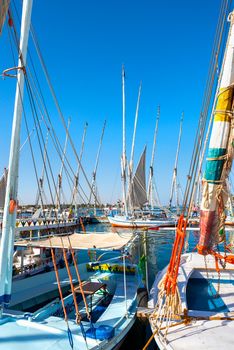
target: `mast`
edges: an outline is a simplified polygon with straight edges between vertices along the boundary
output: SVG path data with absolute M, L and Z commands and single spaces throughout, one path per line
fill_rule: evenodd
M 134 155 L 135 143 L 136 131 L 138 119 L 139 108 L 141 92 L 142 83 L 140 81 L 140 85 L 139 87 L 137 103 L 136 108 L 135 118 L 134 125 L 134 129 L 132 143 L 131 153 L 129 165 L 129 186 L 131 183 L 133 171 L 133 161 Z
M 121 161 L 122 178 L 123 198 L 124 208 L 124 212 L 126 216 L 128 215 L 128 211 L 126 195 L 126 169 L 127 165 L 126 152 L 126 142 L 125 137 L 126 133 L 125 120 L 126 119 L 125 112 L 125 73 L 124 66 L 122 66 L 122 101 L 123 105 L 122 105 L 123 125 L 123 151 Z
M 227 193 L 226 181 L 231 169 L 233 154 L 233 141 L 234 137 L 233 130 L 233 120 L 234 74 L 234 53 L 233 49 L 234 45 L 234 11 L 229 16 L 228 20 L 231 22 L 223 62 L 220 78 L 220 82 L 214 114 L 213 123 L 204 177 L 203 178 L 203 187 L 200 218 L 200 236 L 199 243 L 197 247 L 199 253 L 205 255 L 213 252 L 213 247 L 225 238 L 225 214 L 224 210 L 227 199 L 226 193 Z
M 96 216 L 96 200 L 97 196 L 96 187 L 96 177 L 97 169 L 99 161 L 101 148 L 102 146 L 103 138 L 105 130 L 106 125 L 106 121 L 105 119 L 104 124 L 102 130 L 101 136 L 100 140 L 97 154 L 96 159 L 95 166 L 93 174 L 92 185 L 91 184 L 92 189 L 90 193 L 89 204 L 91 201 L 92 195 L 94 192 L 94 213 Z
M 72 200 L 72 204 L 74 199 L 75 199 L 75 212 L 77 216 L 78 214 L 77 210 L 78 198 L 75 198 L 78 193 L 79 179 L 80 169 L 80 165 L 82 160 L 84 147 L 85 140 L 88 124 L 86 121 L 84 128 L 84 132 L 83 133 L 81 149 L 79 159 L 80 159 L 80 163 L 79 161 L 76 173 L 74 186 Z
M 169 204 L 169 209 L 171 209 L 171 207 L 173 196 L 174 191 L 175 189 L 176 204 L 177 210 L 177 214 L 179 214 L 179 202 L 177 177 L 177 169 L 178 159 L 180 147 L 182 132 L 182 128 L 184 116 L 184 112 L 183 111 L 181 117 L 180 122 L 180 126 L 178 140 L 176 156 L 175 161 L 173 172 L 173 175 L 171 188 Z
M 158 130 L 158 126 L 160 115 L 160 106 L 158 106 L 157 111 L 156 123 L 155 125 L 154 136 L 152 152 L 150 167 L 149 179 L 148 184 L 148 196 L 147 196 L 150 203 L 151 208 L 152 210 L 153 204 L 153 168 L 155 155 L 156 143 L 157 136 Z
M 68 136 L 71 119 L 69 117 L 68 119 L 68 124 L 66 130 L 66 135 L 64 147 L 62 158 L 61 166 L 60 171 L 58 177 L 58 181 L 57 198 L 57 207 L 60 212 L 61 191 L 62 189 L 62 177 L 64 165 L 66 152 L 67 148 Z
M 36 201 L 35 206 L 37 207 L 41 196 L 44 191 L 43 190 L 44 180 L 44 176 L 46 164 L 47 158 L 47 151 L 48 137 L 48 133 L 47 131 L 46 139 L 44 147 L 43 164 L 41 177 L 39 179 L 39 187 L 37 193 Z
M 32 5 L 33 1 L 31 0 L 24 0 L 23 2 L 21 30 L 17 75 L 17 81 L 14 110 L 11 141 L 9 160 L 7 184 L 6 191 L 2 231 L 0 250 L 0 270 L 1 274 L 0 285 L 0 307 L 2 311 L 3 305 L 9 303 L 11 297 L 12 275 L 13 251 L 17 209 L 18 181 L 19 158 L 20 142 L 20 134 L 23 105 L 24 77 L 29 33 L 31 16 Z

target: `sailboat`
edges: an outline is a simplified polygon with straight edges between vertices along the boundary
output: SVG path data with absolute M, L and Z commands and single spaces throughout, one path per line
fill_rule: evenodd
M 57 241 L 53 242 L 50 236 L 46 242 L 41 240 L 35 243 L 37 247 L 41 245 L 46 248 L 50 247 L 54 268 L 55 283 L 53 283 L 58 289 L 60 299 L 56 299 L 43 305 L 39 309 L 28 312 L 8 308 L 11 302 L 13 288 L 12 277 L 13 255 L 17 206 L 18 178 L 20 136 L 24 81 L 27 74 L 26 57 L 32 7 L 32 0 L 23 0 L 19 60 L 17 70 L 17 82 L 9 164 L 9 169 L 7 181 L 0 249 L 0 349 L 9 350 L 16 348 L 21 349 L 39 349 L 43 347 L 47 349 L 63 348 L 80 349 L 115 349 L 122 341 L 135 321 L 137 289 L 140 282 L 137 266 L 128 260 L 128 248 L 126 244 L 120 246 L 119 255 L 115 256 L 111 261 L 98 259 L 91 263 L 85 265 L 85 274 L 79 273 L 79 266 L 76 262 L 71 237 L 56 237 Z M 65 265 L 68 273 L 67 279 L 71 288 L 67 296 L 63 295 L 63 280 L 55 260 L 55 251 L 58 247 L 58 243 L 63 252 Z M 28 279 L 28 286 L 31 292 L 40 292 L 38 288 L 44 286 L 43 279 L 44 275 L 39 275 L 43 278 L 39 284 L 37 275 L 34 279 Z M 70 251 L 77 278 L 78 284 L 74 285 L 74 281 L 66 255 L 66 251 Z M 104 246 L 110 250 L 113 243 L 113 238 L 108 240 L 101 234 L 99 239 L 104 240 Z M 88 235 L 82 235 L 92 249 L 95 241 Z M 80 240 L 80 235 L 74 235 L 75 240 Z M 34 243 L 30 242 L 32 248 Z M 33 280 L 35 284 L 30 284 Z M 29 245 L 28 241 L 24 244 Z M 85 276 L 86 280 L 82 280 Z
M 213 120 L 213 124 L 203 180 L 203 189 L 201 205 L 200 226 L 200 236 L 196 252 L 182 254 L 185 242 L 188 239 L 186 229 L 188 222 L 182 214 L 179 220 L 175 240 L 169 265 L 162 271 L 157 276 L 151 292 L 151 299 L 149 305 L 154 308 L 149 319 L 153 333 L 151 338 L 144 348 L 146 350 L 151 339 L 155 339 L 160 349 L 180 350 L 233 348 L 234 338 L 233 328 L 234 296 L 233 282 L 234 278 L 234 255 L 231 254 L 226 241 L 225 228 L 225 206 L 227 199 L 226 180 L 230 172 L 233 156 L 233 128 L 234 68 L 233 64 L 234 58 L 234 11 L 228 17 L 230 25 L 227 41 L 211 116 Z M 222 25 L 228 7 L 224 4 L 220 17 L 220 26 L 216 37 L 219 43 L 222 36 Z M 215 57 L 211 71 L 216 73 L 219 51 L 215 51 Z M 189 208 L 194 202 L 195 188 L 191 186 Z M 201 162 L 195 177 L 199 177 Z M 200 162 L 198 151 L 196 164 Z M 206 146 L 203 148 L 202 155 L 204 155 Z M 198 138 L 198 146 L 201 139 Z
M 123 204 L 124 206 L 122 215 L 107 216 L 111 226 L 117 227 L 134 228 L 141 227 L 145 228 L 149 227 L 174 226 L 176 222 L 174 218 L 169 218 L 164 210 L 159 208 L 154 211 L 147 209 L 143 209 L 148 202 L 148 199 L 146 185 L 146 171 L 145 167 L 146 159 L 146 146 L 142 153 L 134 175 L 132 175 L 134 150 L 136 129 L 138 114 L 141 89 L 141 84 L 139 90 L 137 104 L 134 127 L 133 139 L 131 155 L 129 166 L 129 179 L 128 194 L 126 189 L 127 181 L 127 163 L 125 137 L 125 72 L 123 66 L 122 71 L 122 84 L 123 106 L 123 152 L 121 160 L 122 179 L 123 197 Z M 152 184 L 148 186 L 152 190 Z M 156 131 L 157 129 L 157 122 L 156 124 Z
M 16 230 L 16 238 L 36 237 L 40 237 L 53 233 L 71 233 L 79 228 L 79 220 L 74 217 L 68 217 L 64 212 L 58 215 L 58 210 L 47 210 L 43 207 L 42 203 L 45 197 L 44 190 L 44 181 L 45 169 L 47 154 L 48 132 L 47 133 L 43 158 L 43 167 L 41 176 L 38 181 L 39 187 L 37 193 L 35 206 L 27 217 L 21 217 L 21 212 L 17 209 Z M 4 208 L 5 200 L 5 195 L 6 191 L 8 170 L 4 168 L 4 172 L 0 180 L 0 208 Z M 0 233 L 2 228 L 2 221 L 0 218 Z M 20 148 L 21 150 L 28 140 L 26 140 Z M 61 189 L 58 185 L 58 193 L 60 194 Z M 38 209 L 38 205 L 41 198 L 41 205 Z M 61 174 L 59 178 L 61 179 Z

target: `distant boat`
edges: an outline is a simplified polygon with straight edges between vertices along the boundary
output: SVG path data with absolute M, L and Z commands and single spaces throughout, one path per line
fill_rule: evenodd
M 79 219 L 73 216 L 69 216 L 69 213 L 64 210 L 58 215 L 58 210 L 42 210 L 42 208 L 37 209 L 33 208 L 25 213 L 23 214 L 21 210 L 17 209 L 16 230 L 16 237 L 25 237 L 35 236 L 39 237 L 51 233 L 70 233 L 75 231 L 80 225 Z M 0 208 L 4 208 L 6 190 L 8 169 L 5 169 L 3 174 L 0 179 Z M 3 210 L 0 210 L 0 234 L 2 230 L 2 226 Z
M 135 173 L 131 182 L 129 191 L 128 200 L 129 206 L 131 206 L 132 210 L 127 213 L 129 214 L 124 213 L 121 215 L 108 216 L 109 221 L 113 227 L 119 227 L 132 228 L 141 227 L 155 227 L 170 226 L 174 226 L 176 222 L 174 218 L 168 218 L 166 213 L 167 212 L 160 208 L 148 209 L 144 206 L 148 200 L 146 192 L 145 165 L 146 151 L 146 147 L 142 154 Z
M 149 198 L 147 198 L 146 179 L 146 171 L 145 167 L 146 157 L 146 146 L 142 153 L 137 168 L 133 177 L 133 158 L 135 141 L 135 137 L 141 89 L 141 85 L 140 85 L 137 104 L 134 128 L 131 156 L 129 164 L 129 180 L 128 193 L 126 189 L 127 185 L 127 164 L 125 138 L 125 72 L 123 66 L 122 71 L 122 83 L 123 105 L 123 152 L 121 160 L 122 179 L 123 197 L 123 210 L 121 215 L 108 216 L 108 220 L 112 226 L 119 227 L 133 228 L 142 227 L 155 227 L 175 225 L 176 221 L 174 218 L 168 218 L 166 213 L 163 209 L 158 211 L 157 215 L 152 211 L 144 211 L 144 206 L 149 202 Z M 156 125 L 154 141 L 153 153 L 154 155 L 155 140 L 157 129 L 157 121 Z M 152 189 L 152 185 L 148 187 Z M 152 191 L 149 191 L 152 196 Z

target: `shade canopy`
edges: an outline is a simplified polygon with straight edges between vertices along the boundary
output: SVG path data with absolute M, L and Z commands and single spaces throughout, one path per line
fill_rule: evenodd
M 61 247 L 69 248 L 71 243 L 72 249 L 93 249 L 91 248 L 100 249 L 107 249 L 118 250 L 122 248 L 132 239 L 133 235 L 129 233 L 128 235 L 124 234 L 124 237 L 117 233 L 111 233 L 106 233 L 96 234 L 98 233 L 77 234 L 75 233 L 68 236 L 54 236 L 50 238 L 43 239 L 37 240 L 26 240 L 15 242 L 15 247 L 23 247 L 28 246 L 36 248 L 63 248 Z

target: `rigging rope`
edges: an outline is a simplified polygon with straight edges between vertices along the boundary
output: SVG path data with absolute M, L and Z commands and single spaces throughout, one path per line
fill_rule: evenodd
M 32 94 L 33 95 L 41 114 L 43 120 L 50 135 L 55 148 L 60 158 L 60 160 L 62 160 L 63 150 L 63 148 L 54 130 L 43 96 L 35 68 L 34 63 L 29 50 L 28 52 L 29 58 L 35 78 L 35 83 L 31 71 L 28 65 L 27 70 L 29 74 L 29 77 L 31 77 L 31 81 L 30 82 Z M 64 167 L 66 174 L 67 180 L 71 191 L 72 193 L 72 187 L 70 181 L 73 182 L 73 180 L 69 174 L 67 167 L 67 166 Z M 66 156 L 65 157 L 65 161 L 74 177 L 76 175 L 75 174 Z M 81 188 L 83 195 L 86 199 L 88 198 L 83 189 Z M 16 7 L 15 10 L 19 22 L 19 17 Z M 16 45 L 18 49 L 18 40 L 16 40 Z M 46 121 L 44 115 L 45 115 L 48 120 L 48 124 Z M 15 32 L 15 37 L 16 35 L 16 30 Z M 84 198 L 81 199 L 84 201 Z M 13 1 L 14 7 L 15 5 Z
M 200 152 L 204 143 L 204 138 L 208 115 L 209 110 L 213 96 L 215 101 L 214 87 L 219 84 L 219 80 L 215 79 L 217 75 L 217 69 L 220 57 L 221 47 L 223 42 L 225 22 L 225 15 L 230 4 L 229 0 L 223 0 L 221 7 L 215 39 L 215 41 L 211 57 L 210 66 L 199 122 L 195 141 L 195 145 L 190 165 L 185 192 L 182 214 L 179 219 L 177 227 L 176 236 L 169 265 L 166 273 L 158 286 L 159 290 L 157 304 L 154 312 L 150 321 L 155 325 L 156 329 L 149 341 L 143 349 L 147 348 L 149 343 L 162 327 L 163 322 L 165 325 L 165 330 L 164 337 L 166 337 L 169 328 L 171 324 L 172 316 L 181 313 L 181 303 L 177 283 L 178 272 L 180 264 L 180 260 L 185 241 L 186 234 L 187 220 L 184 219 L 183 215 L 189 206 L 188 218 L 189 217 L 195 192 L 196 181 L 200 173 L 205 150 L 203 150 L 202 158 L 200 158 Z M 216 260 L 222 257 L 216 255 Z M 212 109 L 211 119 L 213 115 L 213 111 Z M 210 124 L 208 130 L 210 129 Z

